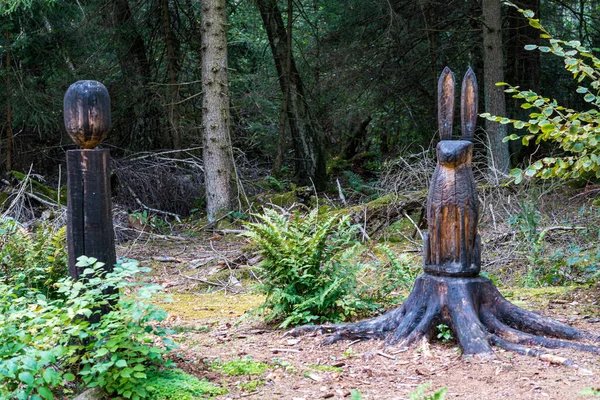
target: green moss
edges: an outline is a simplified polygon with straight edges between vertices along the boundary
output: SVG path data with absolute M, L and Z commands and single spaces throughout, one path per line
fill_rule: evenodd
M 9 196 L 9 193 L 7 192 L 0 192 L 0 209 L 4 209 L 5 204 L 4 204 L 7 200 Z M 7 208 L 9 204 L 6 204 L 6 206 Z
M 150 394 L 148 400 L 193 400 L 216 396 L 227 393 L 227 390 L 223 388 L 205 380 L 201 380 L 180 370 L 164 370 L 150 376 L 144 384 Z
M 560 286 L 556 287 L 523 288 L 515 288 L 501 289 L 502 294 L 514 304 L 521 307 L 535 308 L 544 307 L 552 300 L 569 297 L 569 294 L 573 287 L 567 287 Z
M 331 366 L 327 365 L 309 365 L 308 367 L 311 369 L 321 371 L 328 371 L 340 373 L 344 370 L 340 367 Z
M 247 375 L 259 375 L 263 373 L 272 366 L 265 363 L 253 360 L 249 357 L 242 359 L 235 359 L 225 362 L 216 361 L 211 364 L 211 368 L 216 371 L 228 375 L 236 376 Z
M 246 382 L 242 382 L 238 385 L 241 391 L 242 390 L 248 392 L 252 392 L 256 391 L 258 387 L 264 385 L 265 381 L 262 379 L 256 379 Z
M 173 302 L 161 304 L 161 308 L 168 312 L 169 314 L 174 315 L 184 320 L 198 320 L 223 317 L 231 317 L 235 318 L 239 317 L 248 311 L 261 305 L 264 301 L 264 296 L 252 295 L 227 295 L 222 293 L 188 294 L 175 293 L 171 295 Z
M 30 183 L 34 193 L 45 200 L 52 202 L 56 202 L 58 197 L 58 192 L 57 190 L 44 185 L 41 183 L 29 177 L 29 183 Z M 66 206 L 67 202 L 66 193 L 67 193 L 67 189 L 66 185 L 60 187 L 60 204 Z M 11 171 L 8 173 L 20 182 L 23 182 L 27 177 L 27 175 L 17 171 Z
M 353 165 L 350 161 L 345 159 L 340 156 L 338 156 L 328 160 L 326 168 L 328 176 L 341 174 L 339 173 L 351 167 Z
M 290 191 L 285 193 L 270 195 L 270 201 L 271 203 L 280 207 L 285 208 L 289 207 L 295 203 L 297 199 L 296 196 L 296 191 Z

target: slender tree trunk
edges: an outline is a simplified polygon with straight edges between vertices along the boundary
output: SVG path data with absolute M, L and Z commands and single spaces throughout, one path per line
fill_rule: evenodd
M 272 169 L 275 176 L 279 176 L 283 162 L 286 141 L 285 138 L 286 129 L 289 97 L 290 95 L 291 73 L 292 48 L 293 8 L 293 0 L 288 0 L 287 21 L 287 50 L 284 75 L 286 90 L 283 99 L 278 136 L 277 151 Z
M 506 116 L 505 98 L 503 88 L 494 84 L 504 81 L 504 62 L 502 49 L 501 18 L 500 0 L 483 0 L 482 4 L 483 24 L 483 48 L 484 70 L 484 92 L 486 112 L 496 115 Z M 488 140 L 488 166 L 499 181 L 501 174 L 507 174 L 510 166 L 508 144 L 501 142 L 506 135 L 506 126 L 493 121 L 486 121 L 486 128 Z
M 312 122 L 309 109 L 301 79 L 292 56 L 290 62 L 289 85 L 285 77 L 285 61 L 289 53 L 289 45 L 290 41 L 276 0 L 256 0 L 268 37 L 278 75 L 283 96 L 287 95 L 287 116 L 296 158 L 295 162 L 296 178 L 301 184 L 314 184 L 317 190 L 323 190 L 326 185 L 326 175 L 325 154 L 322 141 Z
M 6 117 L 6 153 L 5 166 L 7 171 L 11 171 L 12 167 L 13 145 L 12 114 L 12 104 L 11 100 L 12 94 L 12 80 L 11 61 L 10 34 L 9 30 L 6 30 L 6 40 L 7 46 L 5 54 L 6 82 L 6 93 L 7 97 L 6 102 L 7 106 Z
M 170 97 L 168 107 L 168 116 L 170 128 L 170 134 L 171 144 L 174 149 L 180 149 L 179 117 L 175 103 L 177 103 L 179 97 L 178 74 L 179 70 L 178 63 L 178 53 L 179 45 L 175 37 L 171 28 L 171 20 L 169 12 L 169 0 L 161 0 L 163 29 L 166 41 L 167 59 L 167 66 L 169 77 L 169 89 Z
M 234 173 L 232 151 L 229 134 L 230 124 L 227 64 L 227 25 L 225 0 L 201 0 L 202 19 L 201 23 L 202 37 L 202 76 L 203 98 L 203 154 L 206 188 L 208 222 L 215 222 L 223 213 L 232 209 L 234 200 Z

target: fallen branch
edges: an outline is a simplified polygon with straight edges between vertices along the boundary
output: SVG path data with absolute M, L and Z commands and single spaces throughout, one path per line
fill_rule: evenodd
M 151 212 L 162 215 L 170 216 L 176 219 L 177 222 L 181 223 L 181 220 L 179 215 L 174 213 L 157 209 L 149 207 L 142 202 L 134 191 L 133 191 L 128 185 L 127 188 L 129 192 L 136 202 L 139 205 L 144 209 L 150 212 Z

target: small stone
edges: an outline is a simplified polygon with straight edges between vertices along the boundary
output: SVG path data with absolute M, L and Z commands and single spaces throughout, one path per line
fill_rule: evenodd
M 104 393 L 101 388 L 96 387 L 87 390 L 80 394 L 72 400 L 101 400 L 105 398 Z

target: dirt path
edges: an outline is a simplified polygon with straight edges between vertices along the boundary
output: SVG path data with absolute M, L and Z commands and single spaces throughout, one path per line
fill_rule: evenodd
M 131 256 L 144 260 L 153 267 L 155 280 L 169 287 L 176 302 L 165 305 L 169 313 L 168 324 L 177 330 L 177 338 L 182 347 L 172 356 L 181 368 L 222 385 L 230 391 L 220 399 L 348 399 L 353 398 L 372 399 L 406 399 L 420 384 L 431 384 L 429 393 L 447 386 L 446 399 L 568 399 L 591 398 L 578 394 L 585 388 L 593 387 L 600 390 L 600 356 L 586 353 L 557 350 L 551 353 L 566 357 L 595 373 L 589 376 L 576 369 L 553 365 L 543 361 L 498 350 L 494 360 L 462 359 L 457 344 L 436 342 L 408 350 L 395 347 L 384 347 L 381 341 L 352 343 L 342 342 L 327 346 L 321 346 L 322 337 L 307 336 L 299 338 L 285 337 L 281 331 L 273 330 L 256 320 L 241 318 L 247 310 L 261 303 L 260 296 L 244 294 L 225 294 L 215 286 L 211 289 L 218 294 L 194 294 L 197 282 L 181 277 L 194 272 L 188 268 L 193 260 L 203 259 L 209 253 L 229 251 L 231 255 L 241 252 L 241 246 L 222 243 L 192 246 L 181 243 L 168 247 L 161 245 L 146 245 L 129 252 Z M 518 305 L 572 324 L 583 330 L 600 331 L 598 316 L 599 288 L 571 291 L 559 288 L 539 290 L 502 290 Z M 232 376 L 211 369 L 216 360 L 225 361 L 248 358 L 271 365 L 263 374 Z M 169 262 L 153 260 L 156 256 L 177 258 Z M 188 290 L 185 295 L 177 292 L 182 289 Z

